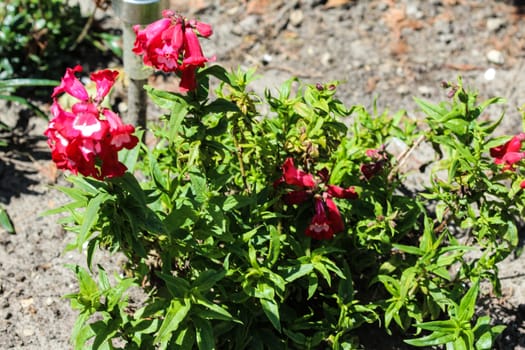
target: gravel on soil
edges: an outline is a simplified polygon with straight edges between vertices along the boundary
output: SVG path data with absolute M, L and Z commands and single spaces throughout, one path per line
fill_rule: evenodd
M 379 111 L 404 109 L 416 119 L 419 115 L 413 96 L 437 102 L 446 98 L 446 92 L 440 88 L 440 81 L 456 81 L 459 75 L 467 85 L 476 89 L 481 99 L 496 96 L 506 97 L 506 103 L 492 112 L 492 118 L 505 109 L 507 115 L 498 132 L 512 134 L 522 129 L 522 116 L 518 109 L 525 103 L 525 30 L 524 9 L 518 2 L 477 0 L 228 0 L 171 0 L 171 7 L 189 17 L 195 17 L 213 25 L 214 35 L 203 44 L 205 55 L 215 55 L 218 63 L 228 68 L 256 67 L 261 77 L 252 88 L 258 92 L 276 87 L 294 75 L 310 83 L 339 80 L 338 96 L 346 105 L 361 104 L 370 110 L 375 103 Z M 0 154 L 0 203 L 8 210 L 17 231 L 13 235 L 0 231 L 0 349 L 71 349 L 69 338 L 76 316 L 64 295 L 75 292 L 77 287 L 75 276 L 64 264 L 85 265 L 85 257 L 78 251 L 63 252 L 73 237 L 62 229 L 55 216 L 39 216 L 43 212 L 67 202 L 67 198 L 49 185 L 64 184 L 63 177 L 52 167 L 42 132 L 46 126 L 43 120 L 31 118 L 26 129 L 29 133 L 20 137 L 21 147 L 9 154 Z M 518 257 L 511 256 L 499 265 L 504 294 L 502 298 L 487 298 L 481 307 L 498 322 L 508 326 L 497 345 L 497 349 L 525 349 L 525 282 L 523 270 L 525 255 Z M 12 122 L 17 120 L 16 108 L 4 106 L 0 110 L 0 119 Z M 118 267 L 119 257 L 102 254 L 95 258 Z M 108 26 L 119 27 L 110 10 L 98 16 L 109 16 Z M 177 84 L 169 80 L 152 82 L 175 89 Z M 91 1 L 80 0 L 81 4 L 89 8 Z M 525 237 L 521 232 L 522 244 Z

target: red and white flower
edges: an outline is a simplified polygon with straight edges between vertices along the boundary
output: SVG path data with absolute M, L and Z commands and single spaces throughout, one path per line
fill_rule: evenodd
M 124 125 L 118 115 L 106 107 L 102 107 L 101 103 L 110 91 L 116 80 L 119 72 L 108 70 L 104 70 L 91 74 L 90 78 L 96 85 L 96 93 L 94 97 L 90 97 L 84 86 L 75 75 L 83 70 L 79 65 L 73 68 L 68 68 L 59 86 L 55 88 L 52 95 L 53 101 L 51 112 L 53 117 L 44 133 L 48 138 L 48 143 L 52 152 L 52 158 L 59 169 L 66 169 L 75 174 L 79 173 L 85 176 L 90 176 L 99 179 L 122 176 L 127 169 L 123 164 L 118 161 L 118 151 L 124 148 L 131 149 L 138 143 L 138 138 L 133 135 L 134 129 L 133 125 Z M 71 112 L 63 109 L 57 99 L 63 92 L 79 100 L 71 106 Z
M 274 182 L 274 187 L 284 184 L 293 187 L 283 195 L 283 199 L 286 204 L 291 205 L 300 204 L 313 199 L 314 209 L 314 215 L 310 223 L 305 230 L 305 234 L 315 239 L 331 239 L 333 235 L 344 230 L 344 225 L 343 220 L 333 198 L 350 199 L 354 199 L 358 197 L 354 187 L 343 188 L 339 186 L 327 184 L 329 180 L 329 174 L 327 168 L 317 172 L 318 178 L 317 182 L 313 175 L 296 168 L 292 158 L 287 158 L 282 166 L 283 174 L 281 178 Z

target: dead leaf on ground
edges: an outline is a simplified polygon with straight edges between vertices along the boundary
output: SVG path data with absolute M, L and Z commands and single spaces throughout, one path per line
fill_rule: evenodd
M 400 56 L 406 54 L 409 50 L 410 48 L 406 41 L 401 38 L 397 38 L 397 40 L 393 41 L 390 46 L 390 50 L 393 55 L 396 56 Z
M 35 166 L 37 169 L 40 175 L 45 178 L 48 184 L 52 184 L 56 183 L 58 176 L 59 175 L 58 170 L 54 162 L 50 161 L 47 162 L 43 164 L 39 162 L 35 162 Z
M 272 2 L 271 0 L 250 0 L 246 7 L 246 12 L 249 14 L 257 14 L 261 15 L 267 12 Z
M 383 19 L 385 23 L 391 30 L 394 36 L 398 38 L 401 36 L 401 31 L 405 28 L 409 28 L 414 30 L 418 30 L 423 28 L 423 22 L 415 19 L 409 18 L 406 15 L 406 10 L 404 6 L 400 7 L 391 7 L 387 10 L 383 16 Z
M 468 64 L 460 64 L 449 63 L 445 64 L 446 69 L 447 68 L 460 71 L 466 71 L 481 70 L 485 68 L 479 66 Z
M 373 92 L 376 89 L 377 85 L 377 84 L 380 80 L 380 78 L 378 77 L 372 77 L 368 78 L 365 89 L 366 92 L 369 93 Z
M 355 1 L 353 0 L 328 0 L 323 7 L 326 9 L 333 8 L 345 5 L 349 3 Z

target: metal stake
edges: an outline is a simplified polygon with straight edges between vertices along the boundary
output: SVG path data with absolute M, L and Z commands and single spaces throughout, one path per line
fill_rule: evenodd
M 128 108 L 126 122 L 142 128 L 146 130 L 147 102 L 147 95 L 144 89 L 147 79 L 152 74 L 152 69 L 143 65 L 140 57 L 131 52 L 135 41 L 135 34 L 132 27 L 137 24 L 145 25 L 151 23 L 159 18 L 162 10 L 168 5 L 168 0 L 113 0 L 113 9 L 122 22 L 123 36 L 123 60 L 125 72 L 129 78 L 128 97 Z

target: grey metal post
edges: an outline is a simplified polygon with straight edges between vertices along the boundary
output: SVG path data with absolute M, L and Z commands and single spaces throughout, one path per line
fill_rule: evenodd
M 129 78 L 128 99 L 128 108 L 126 122 L 145 129 L 146 127 L 147 101 L 147 95 L 144 89 L 148 76 L 152 74 L 152 69 L 143 65 L 141 58 L 132 52 L 135 40 L 135 34 L 132 27 L 137 24 L 145 25 L 153 22 L 160 18 L 161 11 L 168 5 L 168 0 L 113 0 L 113 9 L 122 22 L 123 36 L 123 60 L 125 72 Z

